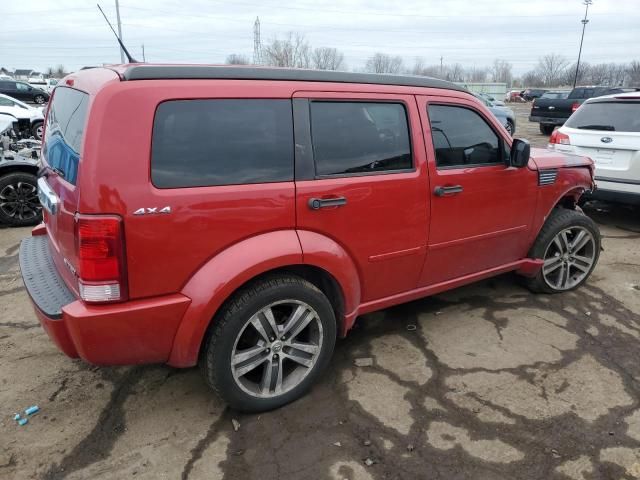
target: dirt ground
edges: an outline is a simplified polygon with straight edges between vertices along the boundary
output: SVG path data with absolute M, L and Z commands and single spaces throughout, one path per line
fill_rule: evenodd
M 259 415 L 242 415 L 227 409 L 206 387 L 197 369 L 179 370 L 161 366 L 100 368 L 66 358 L 51 343 L 35 318 L 20 278 L 17 253 L 20 240 L 30 229 L 0 229 L 0 478 L 5 479 L 254 479 L 469 479 L 494 480 L 535 479 L 640 479 L 640 210 L 600 204 L 586 209 L 598 222 L 604 236 L 601 261 L 587 285 L 573 293 L 552 296 L 532 295 L 508 275 L 362 317 L 348 339 L 339 342 L 329 371 L 307 397 L 278 411 Z M 517 134 L 543 146 L 547 140 L 521 116 Z M 42 410 L 21 428 L 14 422 L 12 414 L 36 403 Z M 354 359 L 373 358 L 371 366 L 356 367 Z M 232 420 L 240 423 L 236 432 Z

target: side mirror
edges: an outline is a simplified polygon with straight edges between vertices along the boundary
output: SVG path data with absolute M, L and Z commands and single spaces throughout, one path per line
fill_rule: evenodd
M 511 147 L 510 156 L 510 166 L 520 168 L 527 166 L 530 156 L 530 145 L 527 140 L 519 139 L 514 139 Z

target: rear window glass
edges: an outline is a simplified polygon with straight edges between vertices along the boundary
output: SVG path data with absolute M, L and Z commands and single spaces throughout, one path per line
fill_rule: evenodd
M 313 101 L 311 105 L 311 127 L 314 156 L 317 175 L 342 175 L 372 173 L 411 169 L 413 165 L 412 161 L 407 117 L 404 105 L 397 103 L 344 102 L 335 102 Z
M 628 132 L 640 132 L 640 102 L 625 101 L 624 103 L 620 102 L 606 102 L 588 103 L 584 104 L 569 118 L 565 124 L 568 127 L 580 129 Z
M 60 171 L 66 181 L 75 184 L 77 179 L 78 169 L 89 101 L 89 95 L 77 90 L 65 87 L 58 87 L 48 110 L 43 151 L 45 160 L 51 167 Z
M 569 92 L 546 92 L 540 97 L 543 99 L 566 99 L 568 96 Z
M 290 100 L 268 99 L 219 99 L 215 100 L 182 100 L 168 101 L 159 105 L 154 118 L 151 167 L 153 184 L 160 188 L 174 188 L 292 181 L 294 168 L 292 109 Z

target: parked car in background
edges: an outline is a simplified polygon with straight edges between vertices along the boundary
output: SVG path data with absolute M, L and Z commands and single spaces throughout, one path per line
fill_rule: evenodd
M 623 93 L 627 91 L 636 89 L 627 89 L 620 87 L 596 86 L 589 87 L 577 87 L 570 91 L 569 95 L 565 98 L 538 98 L 532 105 L 529 121 L 539 123 L 540 132 L 546 135 L 551 134 L 555 127 L 563 124 L 580 106 L 585 101 L 590 98 L 611 94 Z
M 635 92 L 598 97 L 587 100 L 566 122 L 563 126 L 553 132 L 550 139 L 549 147 L 555 151 L 588 156 L 594 160 L 597 189 L 588 196 L 592 198 L 640 205 L 640 94 Z
M 527 101 L 531 101 L 542 96 L 547 90 L 548 89 L 529 88 L 525 89 L 522 93 L 522 97 Z
M 516 116 L 513 110 L 503 105 L 499 106 L 496 105 L 481 94 L 477 94 L 473 93 L 491 112 L 496 117 L 509 133 L 512 137 L 515 133 L 516 129 Z
M 27 120 L 26 127 L 28 129 L 28 133 L 38 140 L 42 139 L 44 119 L 43 112 L 41 107 L 33 107 L 9 96 L 8 95 L 0 94 L 0 112 L 10 114 L 20 120 Z
M 36 225 L 42 221 L 42 210 L 37 193 L 37 174 L 39 167 L 39 154 L 41 147 L 41 142 L 35 140 L 21 139 L 18 131 L 18 119 L 11 114 L 0 112 L 0 224 L 11 226 L 23 226 Z
M 503 106 L 505 105 L 503 101 L 501 100 L 497 100 L 492 96 L 490 94 L 484 93 L 479 93 L 479 95 L 490 102 L 494 106 Z
M 58 83 L 58 79 L 50 78 L 48 79 L 30 79 L 28 83 L 35 88 L 42 90 L 50 94 Z
M 505 94 L 504 101 L 507 102 L 523 102 L 524 100 L 521 95 L 521 91 L 519 90 L 510 90 Z
M 31 102 L 42 105 L 48 101 L 50 96 L 47 92 L 39 88 L 34 87 L 25 82 L 10 80 L 0 80 L 0 93 L 3 94 L 8 95 L 16 99 L 28 102 Z
M 98 364 L 167 363 L 176 367 L 201 366 L 206 380 L 231 407 L 248 412 L 274 409 L 301 397 L 328 367 L 337 338 L 346 336 L 360 315 L 510 271 L 520 272 L 533 292 L 559 293 L 579 288 L 595 268 L 600 250 L 600 234 L 594 222 L 575 208 L 583 191 L 593 188 L 593 164 L 591 159 L 531 148 L 527 141 L 511 138 L 492 114 L 468 91 L 452 83 L 424 77 L 267 68 L 136 64 L 77 71 L 72 86 L 57 86 L 47 113 L 39 191 L 45 219 L 21 245 L 19 259 L 24 283 L 46 332 L 67 355 Z

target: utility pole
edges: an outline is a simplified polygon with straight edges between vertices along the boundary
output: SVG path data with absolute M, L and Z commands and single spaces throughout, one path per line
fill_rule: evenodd
M 143 43 L 142 46 L 142 52 L 143 62 L 146 62 L 145 53 L 145 48 Z
M 117 19 L 118 34 L 120 41 L 124 40 L 122 39 L 121 18 L 120 19 L 119 0 L 115 0 Z M 126 63 L 125 62 L 125 56 L 124 52 L 121 47 L 120 51 L 121 61 L 122 64 Z
M 440 61 L 440 75 L 442 78 L 443 72 L 443 57 L 441 54 Z
M 256 17 L 254 24 L 254 39 L 253 62 L 254 65 L 260 65 L 262 62 L 262 49 L 260 33 L 260 24 L 259 17 Z
M 582 2 L 586 5 L 585 12 L 585 17 L 581 22 L 583 25 L 582 34 L 580 44 L 579 52 L 574 79 L 573 85 L 574 89 L 576 87 L 578 75 L 582 49 L 586 25 L 590 21 L 587 19 L 588 9 L 591 4 L 592 4 L 592 0 L 585 0 Z

